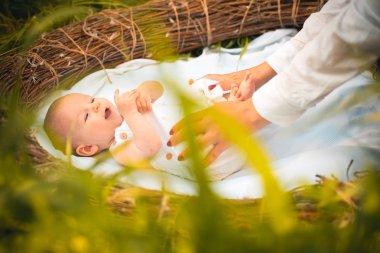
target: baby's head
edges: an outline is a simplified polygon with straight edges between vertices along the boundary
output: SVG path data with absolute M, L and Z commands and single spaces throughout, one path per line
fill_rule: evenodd
M 48 111 L 44 123 L 44 128 L 55 147 L 64 152 L 68 138 L 71 138 L 72 152 L 77 155 L 84 156 L 92 156 L 104 150 L 109 148 L 114 138 L 114 131 L 123 121 L 122 117 L 113 103 L 106 99 L 102 98 L 94 98 L 84 94 L 74 93 L 62 97 L 53 102 Z

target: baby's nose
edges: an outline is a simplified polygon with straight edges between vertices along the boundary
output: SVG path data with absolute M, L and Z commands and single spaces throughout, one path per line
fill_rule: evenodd
M 98 112 L 100 107 L 100 103 L 98 102 L 94 102 L 93 106 L 93 110 L 94 112 Z

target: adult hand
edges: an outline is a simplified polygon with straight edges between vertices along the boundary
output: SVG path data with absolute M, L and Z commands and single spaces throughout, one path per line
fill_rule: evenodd
M 239 73 L 235 72 L 231 73 L 223 74 L 208 74 L 202 77 L 203 78 L 204 78 L 216 81 L 216 83 L 214 84 L 220 85 L 223 90 L 228 90 L 231 88 L 232 84 L 239 83 L 242 81 L 242 78 Z
M 205 158 L 207 164 L 212 163 L 230 144 L 223 134 L 220 128 L 213 118 L 212 114 L 214 109 L 225 114 L 244 125 L 252 132 L 265 126 L 270 123 L 257 113 L 253 105 L 252 98 L 244 101 L 229 101 L 216 104 L 209 108 L 189 115 L 180 121 L 171 129 L 170 134 L 172 135 L 167 144 L 169 146 L 173 146 L 183 142 L 186 138 L 186 128 L 191 127 L 195 135 L 194 137 L 198 146 L 203 149 L 211 147 Z M 183 160 L 189 157 L 189 150 L 185 149 L 178 157 L 178 160 Z
M 255 84 L 257 89 L 259 88 L 277 74 L 273 69 L 266 61 L 260 64 L 251 68 L 230 73 L 224 74 L 209 74 L 202 77 L 213 80 L 221 86 L 224 91 L 230 89 L 232 84 L 240 84 L 244 79 L 247 73 L 250 73 L 252 77 L 252 80 Z
M 255 90 L 255 83 L 252 75 L 248 72 L 247 72 L 245 76 L 243 81 L 239 84 L 241 85 L 234 84 L 231 86 L 231 90 L 230 94 L 228 98 L 228 101 L 243 101 L 248 99 L 251 98 Z

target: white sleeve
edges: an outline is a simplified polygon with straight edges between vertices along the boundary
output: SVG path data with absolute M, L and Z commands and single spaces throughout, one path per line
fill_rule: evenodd
M 308 108 L 314 105 L 334 89 L 366 68 L 380 56 L 380 0 L 361 0 L 353 2 L 337 16 L 311 41 L 298 53 L 288 67 L 256 92 L 253 97 L 254 105 L 260 115 L 271 122 L 281 125 L 289 125 Z
M 266 60 L 276 73 L 280 73 L 292 60 L 299 51 L 303 48 L 306 43 L 310 41 L 319 34 L 323 27 L 327 24 L 337 15 L 342 11 L 342 9 L 346 8 L 352 0 L 329 0 L 323 7 L 320 11 L 312 14 L 309 17 L 304 23 L 303 28 L 290 40 L 270 56 Z

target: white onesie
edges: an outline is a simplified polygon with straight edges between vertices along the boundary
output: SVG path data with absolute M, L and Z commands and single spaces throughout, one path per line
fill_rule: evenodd
M 165 91 L 162 97 L 153 104 L 152 112 L 146 113 L 144 115 L 156 129 L 160 136 L 162 141 L 162 146 L 158 153 L 154 156 L 150 162 L 152 166 L 156 169 L 164 171 L 174 175 L 189 179 L 194 180 L 195 178 L 191 169 L 191 161 L 178 161 L 177 157 L 184 148 L 184 144 L 173 147 L 168 147 L 167 142 L 169 139 L 169 132 L 173 125 L 179 121 L 183 116 L 182 110 L 179 103 L 172 95 Z M 216 161 L 206 168 L 208 176 L 210 180 L 221 180 L 234 173 L 242 169 L 245 164 L 245 160 L 242 155 L 232 148 L 229 148 L 220 155 Z M 133 139 L 133 134 L 131 130 L 124 121 L 115 131 L 115 143 L 111 146 L 111 150 L 117 146 L 125 142 Z M 206 104 L 212 105 L 211 101 L 223 101 L 222 93 L 218 92 L 219 96 L 214 93 L 206 92 L 207 94 L 200 91 L 208 89 L 202 86 L 208 86 L 210 82 L 202 80 L 198 80 L 193 86 L 195 92 L 201 92 L 203 97 L 207 100 Z M 217 86 L 214 90 L 219 91 Z

